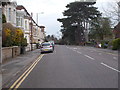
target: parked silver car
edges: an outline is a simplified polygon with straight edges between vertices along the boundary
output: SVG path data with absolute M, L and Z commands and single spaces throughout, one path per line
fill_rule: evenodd
M 53 52 L 54 50 L 53 45 L 49 42 L 45 42 L 41 44 L 41 49 L 40 47 L 41 53 L 46 52 Z
M 52 45 L 53 47 L 53 51 L 55 46 L 55 45 L 54 41 L 49 41 Z

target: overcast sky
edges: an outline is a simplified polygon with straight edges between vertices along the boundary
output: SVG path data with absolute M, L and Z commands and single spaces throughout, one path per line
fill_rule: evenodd
M 39 13 L 38 16 L 39 19 L 38 22 L 39 20 L 38 24 L 40 25 L 44 25 L 46 27 L 45 30 L 47 34 L 48 36 L 48 34 L 52 35 L 52 34 L 56 36 L 59 36 L 59 32 L 61 28 L 60 29 L 61 23 L 60 24 L 57 20 L 57 18 L 61 18 L 63 17 L 62 14 L 63 11 L 66 10 L 65 6 L 71 2 L 78 1 L 76 0 L 13 0 L 11 1 L 16 1 L 18 5 L 23 5 L 28 11 L 30 13 L 32 12 L 33 13 L 33 17 L 36 22 L 36 17 L 37 13 Z M 102 9 L 105 5 L 106 8 L 106 5 L 109 5 L 106 3 L 111 2 L 115 0 L 97 0 L 96 8 L 97 7 L 99 7 L 99 10 L 102 11 Z M 42 13 L 43 12 L 45 13 Z

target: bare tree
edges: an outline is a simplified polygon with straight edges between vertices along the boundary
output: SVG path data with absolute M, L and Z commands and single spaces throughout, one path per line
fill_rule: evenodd
M 106 6 L 104 6 L 102 7 L 103 11 L 103 14 L 107 17 L 111 19 L 112 23 L 113 26 L 117 24 L 119 21 L 120 23 L 120 0 L 116 0 L 112 2 L 108 2 L 107 5 L 107 8 L 105 8 Z

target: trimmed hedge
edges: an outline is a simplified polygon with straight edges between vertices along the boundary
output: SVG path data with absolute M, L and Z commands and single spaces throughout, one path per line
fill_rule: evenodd
M 120 38 L 116 38 L 118 39 L 114 39 L 112 42 L 112 48 L 113 50 L 117 50 L 120 49 Z

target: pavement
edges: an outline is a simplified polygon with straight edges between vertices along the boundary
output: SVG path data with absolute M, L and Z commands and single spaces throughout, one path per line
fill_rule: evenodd
M 10 81 L 13 81 L 15 77 L 18 77 L 21 72 L 25 70 L 24 69 L 28 68 L 32 63 L 33 61 L 34 63 L 34 59 L 35 61 L 40 54 L 40 50 L 39 49 L 35 49 L 37 50 L 26 52 L 25 54 L 18 56 L 15 58 L 10 59 L 9 61 L 3 64 L 2 65 L 2 85 L 4 88 L 8 86 L 10 86 L 8 85 L 12 82 Z
M 32 62 L 34 62 L 40 54 L 40 50 L 39 49 L 35 49 L 37 50 L 27 52 L 26 54 L 18 56 L 18 57 L 10 59 L 9 62 L 4 63 L 2 66 L 2 85 L 4 88 L 9 86 L 12 81 L 13 83 L 13 79 L 16 77 L 18 77 L 21 72 L 22 72 L 32 64 Z M 117 54 L 118 52 L 119 51 L 115 51 L 107 49 L 101 49 L 99 48 L 96 50 L 101 51 L 111 53 Z M 94 49 L 94 47 L 91 47 L 91 49 Z

